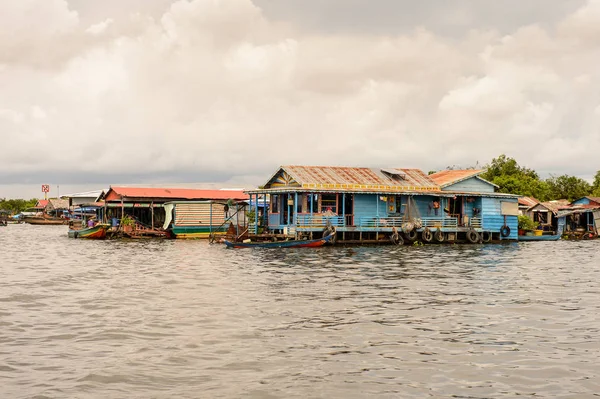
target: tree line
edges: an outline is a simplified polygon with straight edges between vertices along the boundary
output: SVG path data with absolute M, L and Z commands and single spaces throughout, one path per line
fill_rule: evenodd
M 600 171 L 596 172 L 594 180 L 592 184 L 578 177 L 565 174 L 558 176 L 551 175 L 548 179 L 541 179 L 537 173 L 533 170 L 519 165 L 515 159 L 502 154 L 484 167 L 485 172 L 480 175 L 482 178 L 499 186 L 499 192 L 519 195 L 533 197 L 540 201 L 545 201 L 563 199 L 571 201 L 587 196 L 595 196 L 600 197 Z
M 38 201 L 37 199 L 23 200 L 25 199 L 12 199 L 0 198 L 0 210 L 6 210 L 13 214 L 16 214 L 25 210 L 29 208 L 35 207 Z

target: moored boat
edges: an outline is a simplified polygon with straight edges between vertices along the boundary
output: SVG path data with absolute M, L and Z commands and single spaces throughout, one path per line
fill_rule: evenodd
M 238 242 L 232 242 L 227 240 L 223 241 L 228 248 L 291 248 L 314 247 L 320 247 L 328 243 L 332 242 L 335 236 L 335 232 L 324 237 L 310 240 L 298 240 L 276 241 Z
M 68 219 L 65 218 L 55 217 L 47 215 L 42 215 L 40 216 L 24 216 L 23 221 L 29 224 L 36 225 L 63 225 L 68 223 Z
M 104 224 L 100 223 L 92 227 L 77 229 L 70 227 L 68 233 L 68 237 L 71 238 L 99 239 L 103 239 L 106 238 L 106 234 L 107 230 L 110 226 L 109 224 Z
M 562 225 L 555 234 L 539 235 L 519 235 L 518 237 L 518 241 L 556 241 L 560 239 L 561 239 L 563 230 Z

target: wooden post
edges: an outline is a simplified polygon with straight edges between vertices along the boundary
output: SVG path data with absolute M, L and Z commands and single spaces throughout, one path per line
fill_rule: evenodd
M 151 226 L 154 231 L 154 205 L 152 200 L 151 202 Z

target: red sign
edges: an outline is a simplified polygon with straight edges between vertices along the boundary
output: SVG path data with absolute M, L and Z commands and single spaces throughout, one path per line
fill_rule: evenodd
M 50 186 L 48 185 L 42 185 L 42 192 L 47 193 L 50 191 Z

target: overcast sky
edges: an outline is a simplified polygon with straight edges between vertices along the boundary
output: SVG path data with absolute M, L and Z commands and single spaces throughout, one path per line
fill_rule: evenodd
M 52 194 L 106 188 L 111 184 L 175 185 L 197 183 L 250 188 L 263 183 L 281 164 L 401 167 L 416 167 L 426 170 L 483 165 L 503 152 L 543 175 L 568 173 L 588 179 L 600 168 L 600 0 L 435 0 L 100 0 L 1 0 L 0 13 L 0 197 L 40 197 L 40 183 L 51 184 Z

